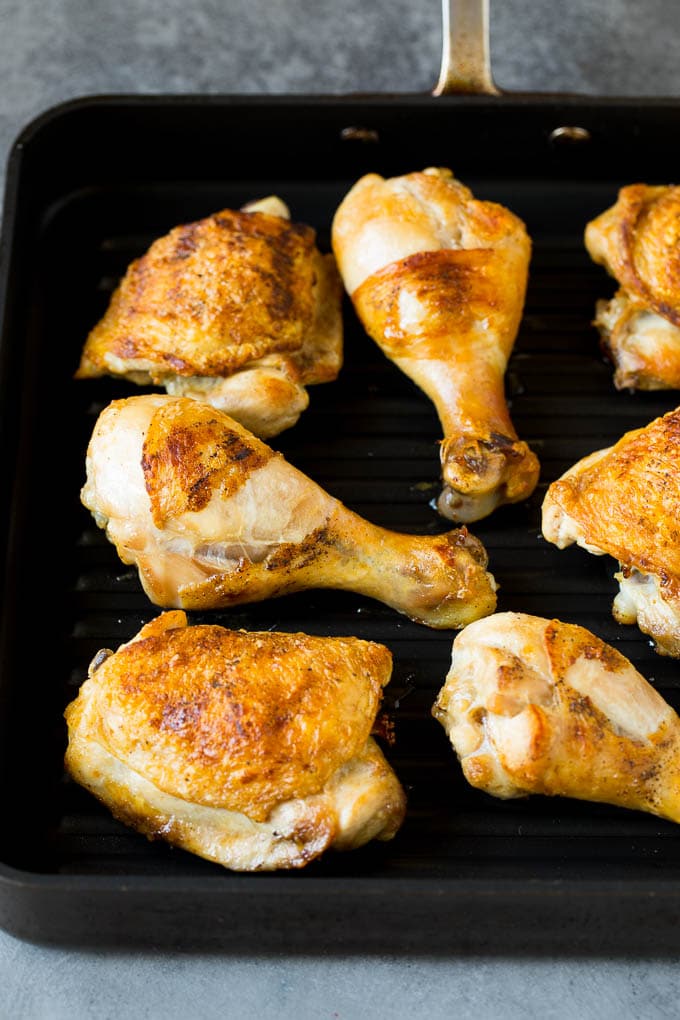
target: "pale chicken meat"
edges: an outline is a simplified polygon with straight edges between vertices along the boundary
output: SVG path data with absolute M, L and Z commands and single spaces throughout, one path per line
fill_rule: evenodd
M 451 519 L 468 523 L 486 516 L 501 504 L 526 500 L 536 486 L 539 462 L 525 442 L 519 440 L 509 415 L 504 390 L 504 374 L 521 320 L 531 247 L 523 222 L 502 206 L 479 200 L 446 169 L 433 168 L 386 180 L 374 173 L 359 179 L 338 208 L 333 223 L 333 246 L 343 280 L 364 327 L 387 356 L 428 395 L 436 407 L 444 435 L 440 449 L 443 489 L 438 501 L 439 512 Z
M 454 641 L 451 668 L 432 712 L 443 725 L 460 760 L 467 782 L 499 798 L 513 798 L 535 793 L 602 802 L 649 812 L 680 823 L 680 718 L 624 656 L 581 627 L 518 613 L 501 613 L 470 625 Z
M 658 652 L 680 658 L 680 472 L 680 408 L 655 420 L 644 428 L 627 433 L 613 447 L 598 451 L 581 460 L 548 488 L 542 511 L 543 535 L 561 549 L 575 543 L 595 554 L 609 554 L 619 561 L 621 571 L 615 575 L 621 589 L 613 604 L 613 615 L 620 623 L 635 623 L 654 640 Z
M 618 389 L 656 390 L 680 388 L 680 187 L 634 184 L 621 189 L 614 205 L 588 224 L 585 234 L 586 247 L 595 262 L 603 265 L 619 284 L 619 289 L 611 300 L 602 300 L 597 303 L 595 324 L 600 330 L 603 348 L 615 366 L 614 382 Z
M 303 634 L 251 633 L 207 625 L 188 627 L 184 612 L 176 611 L 161 615 L 115 653 L 104 650 L 96 656 L 78 696 L 66 710 L 69 738 L 65 767 L 74 779 L 101 800 L 117 818 L 150 837 L 164 840 L 234 870 L 253 871 L 302 867 L 329 848 L 345 850 L 394 837 L 404 816 L 406 796 L 371 734 L 384 685 L 391 679 L 391 655 L 384 646 L 354 638 L 322 638 Z
M 286 204 L 273 196 L 235 210 L 226 209 L 200 221 L 178 227 L 155 242 L 144 256 L 132 263 L 112 298 L 106 313 L 87 338 L 77 375 L 78 379 L 113 374 L 139 384 L 162 384 L 169 393 L 189 396 L 222 409 L 261 437 L 271 437 L 294 424 L 309 402 L 306 385 L 335 380 L 342 362 L 341 286 L 333 256 L 319 253 L 312 228 L 291 222 Z
M 101 413 L 89 445 L 82 500 L 115 545 L 123 562 L 137 565 L 144 588 L 153 603 L 166 607 L 205 609 L 251 602 L 308 588 L 330 587 L 350 590 L 379 599 L 413 619 L 440 628 L 457 627 L 494 610 L 496 600 L 494 578 L 486 572 L 487 556 L 480 542 L 463 529 L 436 536 L 403 535 L 375 526 L 356 515 L 228 416 L 195 400 L 148 394 L 114 402 Z

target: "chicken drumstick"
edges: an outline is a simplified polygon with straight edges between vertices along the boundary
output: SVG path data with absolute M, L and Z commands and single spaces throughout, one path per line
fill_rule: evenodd
M 500 799 L 538 793 L 604 802 L 648 812 L 680 822 L 680 718 L 623 655 L 581 627 L 517 613 L 501 613 L 469 626 L 454 642 L 451 668 L 432 713 L 442 723 L 461 761 L 466 780 Z
M 147 395 L 114 402 L 100 414 L 88 449 L 87 478 L 81 497 L 126 563 L 136 563 L 144 588 L 151 600 L 160 606 L 205 609 L 255 601 L 312 587 L 328 587 L 355 591 L 378 599 L 418 621 L 437 628 L 459 627 L 494 610 L 496 598 L 493 577 L 484 570 L 488 559 L 481 543 L 463 529 L 432 537 L 401 535 L 373 525 L 349 510 L 227 415 L 187 398 Z
M 525 442 L 520 441 L 510 419 L 504 393 L 504 373 L 521 318 L 531 243 L 522 222 L 501 205 L 479 201 L 447 170 L 431 169 L 388 180 L 374 174 L 363 177 L 350 191 L 337 210 L 333 225 L 333 246 L 343 280 L 364 327 L 385 352 L 434 402 L 445 435 L 440 450 L 444 487 L 438 502 L 439 512 L 453 520 L 468 522 L 487 516 L 497 505 L 527 499 L 537 483 L 539 462 Z

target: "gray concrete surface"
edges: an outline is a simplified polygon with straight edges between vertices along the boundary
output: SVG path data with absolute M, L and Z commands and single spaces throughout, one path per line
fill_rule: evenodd
M 440 51 L 440 0 L 256 0 L 117 0 L 0 0 L 0 153 L 4 153 L 21 125 L 49 105 L 77 95 L 104 92 L 291 92 L 424 91 L 436 82 Z M 506 0 L 492 4 L 492 55 L 497 83 L 509 89 L 587 92 L 594 94 L 677 95 L 680 91 L 678 67 L 680 10 L 675 0 L 575 0 L 560 4 L 545 0 Z
M 161 0 L 0 0 L 0 162 L 2 166 L 12 139 L 27 120 L 54 103 L 80 94 L 108 92 L 267 92 L 423 91 L 437 78 L 440 46 L 439 0 Z M 32 947 L 0 933 L 0 1020 L 85 1020 L 91 1018 L 313 1018 L 508 1018 L 649 1018 L 678 1016 L 678 970 L 672 963 L 656 961 L 468 960 L 246 959 L 145 953 L 100 955 Z M 594 94 L 680 95 L 680 8 L 676 0 L 575 0 L 557 5 L 549 0 L 492 0 L 492 48 L 496 80 L 507 89 L 587 92 Z
M 94 956 L 28 947 L 6 937 L 0 944 L 0 963 L 3 975 L 12 973 L 3 1018 L 18 1020 L 225 1020 L 397 1020 L 408 1018 L 427 1020 L 584 1020 L 591 1017 L 601 1020 L 649 1020 L 678 1017 L 677 968 L 674 963 L 636 964 L 618 961 L 491 962 L 478 959 L 444 961 L 380 959 L 374 960 L 267 960 L 147 955 Z

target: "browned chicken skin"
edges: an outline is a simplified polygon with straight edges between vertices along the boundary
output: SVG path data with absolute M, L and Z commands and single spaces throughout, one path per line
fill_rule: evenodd
M 183 611 L 162 614 L 115 653 L 99 652 L 75 701 L 65 710 L 70 735 L 65 765 L 73 777 L 107 805 L 115 816 L 152 838 L 158 837 L 237 871 L 301 867 L 328 848 L 351 849 L 373 839 L 392 839 L 403 819 L 406 797 L 371 734 L 383 687 L 391 675 L 391 653 L 381 645 L 352 638 L 324 638 L 298 634 L 234 632 L 217 626 L 187 627 Z
M 621 590 L 613 605 L 614 616 L 621 623 L 637 623 L 642 631 L 654 638 L 658 652 L 680 658 L 680 473 L 680 408 L 652 422 L 645 428 L 627 433 L 611 448 L 599 451 L 581 460 L 549 487 L 543 506 L 543 535 L 561 549 L 575 542 L 593 554 L 607 553 L 619 560 L 621 572 L 616 575 Z
M 312 228 L 290 222 L 287 207 L 272 197 L 238 211 L 224 210 L 203 220 L 176 228 L 155 242 L 143 257 L 132 263 L 113 296 L 106 314 L 87 338 L 77 377 L 86 378 L 107 374 L 121 375 L 134 382 L 162 384 L 173 394 L 190 396 L 222 409 L 257 434 L 267 438 L 294 424 L 309 402 L 306 385 L 334 380 L 342 364 L 342 333 L 339 280 L 332 255 L 322 256 L 316 247 Z
M 353 513 L 228 416 L 190 399 L 151 395 L 113 402 L 99 417 L 87 453 L 87 481 L 81 497 L 126 563 L 136 563 L 145 591 L 155 604 L 193 609 L 224 607 L 315 587 L 342 588 L 377 598 L 414 619 L 437 628 L 458 627 L 495 609 L 494 579 L 485 570 L 487 559 L 482 544 L 463 529 L 434 537 L 401 535 L 373 525 Z
M 445 728 L 461 762 L 465 777 L 472 785 L 500 798 L 508 798 L 537 793 L 598 801 L 650 812 L 680 823 L 680 720 L 674 711 L 621 654 L 581 627 L 517 613 L 501 613 L 468 626 L 454 641 L 451 668 L 432 712 Z
M 617 388 L 648 390 L 680 388 L 680 187 L 637 184 L 621 188 L 616 204 L 587 225 L 585 236 L 586 247 L 594 261 L 604 266 L 620 285 L 620 289 L 611 301 L 598 301 L 595 322 L 601 333 L 603 347 L 615 365 L 614 381 Z
M 522 222 L 502 206 L 477 200 L 448 170 L 431 169 L 388 180 L 370 173 L 355 185 L 338 208 L 333 225 L 333 246 L 343 280 L 365 328 L 386 354 L 434 401 L 444 433 L 441 454 L 444 488 L 437 504 L 441 513 L 450 519 L 469 522 L 485 516 L 500 504 L 527 499 L 536 485 L 539 469 L 537 458 L 516 435 L 504 396 L 504 374 L 521 319 L 531 245 Z

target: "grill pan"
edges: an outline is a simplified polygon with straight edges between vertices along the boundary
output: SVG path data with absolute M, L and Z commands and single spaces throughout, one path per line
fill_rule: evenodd
M 21 938 L 72 945 L 155 945 L 256 953 L 301 952 L 675 953 L 680 942 L 680 826 L 613 807 L 545 797 L 503 803 L 467 786 L 443 731 L 428 713 L 447 671 L 453 634 L 424 629 L 369 599 L 338 592 L 311 592 L 191 618 L 236 627 L 357 636 L 386 643 L 395 656 L 394 678 L 384 700 L 397 736 L 386 752 L 409 794 L 407 821 L 393 842 L 328 856 L 297 873 L 239 875 L 129 831 L 63 774 L 64 709 L 85 677 L 88 662 L 100 647 L 117 647 L 157 613 L 78 500 L 86 445 L 97 414 L 110 399 L 139 391 L 121 380 L 72 381 L 83 341 L 129 261 L 173 226 L 274 191 L 289 203 L 295 218 L 315 226 L 324 251 L 336 203 L 360 175 L 373 170 L 389 176 L 430 165 L 448 166 L 481 197 L 500 201 L 524 218 L 535 243 L 526 310 L 507 380 L 514 422 L 542 460 L 541 482 L 528 504 L 503 508 L 471 529 L 485 542 L 500 589 L 499 608 L 556 617 L 585 626 L 624 652 L 678 710 L 678 662 L 657 656 L 637 629 L 618 626 L 611 616 L 614 562 L 573 549 L 560 552 L 540 538 L 540 506 L 547 484 L 579 458 L 676 406 L 677 393 L 617 394 L 590 323 L 596 298 L 613 292 L 613 285 L 583 251 L 582 232 L 586 221 L 613 201 L 619 186 L 633 181 L 666 182 L 677 164 L 678 101 L 516 96 L 254 97 L 100 97 L 73 102 L 51 111 L 27 128 L 13 149 L 8 173 L 2 253 L 1 445 L 8 495 L 2 506 L 4 594 L 0 647 L 0 780 L 5 819 L 0 836 L 0 925 Z M 443 531 L 447 525 L 428 504 L 438 491 L 438 424 L 431 404 L 368 340 L 347 303 L 345 366 L 337 382 L 311 389 L 311 406 L 296 427 L 272 441 L 290 460 L 356 511 L 381 525 L 416 534 Z

